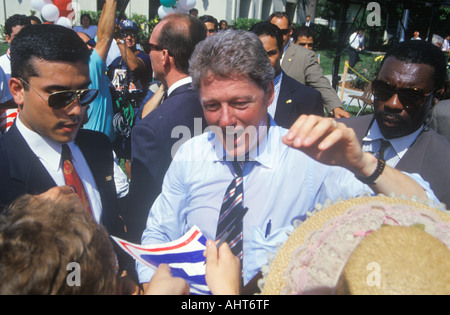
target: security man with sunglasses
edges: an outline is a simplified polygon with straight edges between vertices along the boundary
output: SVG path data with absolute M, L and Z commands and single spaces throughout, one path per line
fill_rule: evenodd
M 19 108 L 19 115 L 8 132 L 0 138 L 0 210 L 24 194 L 40 194 L 56 186 L 69 186 L 79 197 L 97 222 L 103 224 L 110 234 L 125 237 L 124 226 L 116 207 L 118 201 L 115 183 L 115 166 L 112 146 L 107 136 L 100 132 L 80 128 L 83 122 L 88 107 L 98 95 L 98 90 L 90 89 L 89 60 L 91 52 L 80 37 L 73 30 L 57 25 L 42 24 L 27 26 L 17 35 L 11 46 L 11 57 L 12 77 L 9 82 L 11 93 Z M 117 257 L 123 257 L 120 250 Z
M 386 53 L 377 78 L 371 83 L 374 97 L 374 114 L 341 120 L 354 129 L 363 146 L 363 150 L 380 155 L 381 151 L 387 164 L 400 170 L 412 173 L 418 173 L 428 182 L 438 198 L 450 209 L 450 170 L 447 165 L 450 158 L 450 143 L 443 137 L 430 128 L 431 115 L 432 109 L 440 95 L 444 92 L 447 73 L 445 56 L 436 46 L 424 41 L 406 41 L 395 46 Z

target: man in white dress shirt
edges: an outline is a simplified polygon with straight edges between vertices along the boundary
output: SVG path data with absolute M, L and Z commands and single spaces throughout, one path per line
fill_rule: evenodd
M 89 75 L 89 64 L 90 50 L 75 32 L 62 26 L 42 24 L 24 27 L 12 42 L 11 51 L 12 78 L 9 83 L 10 90 L 19 108 L 18 118 L 7 133 L 0 138 L 0 205 L 6 206 L 23 194 L 40 194 L 56 186 L 64 186 L 69 184 L 66 177 L 66 166 L 62 158 L 63 146 L 67 145 L 71 152 L 73 165 L 81 183 L 77 192 L 87 199 L 88 207 L 97 222 L 103 224 L 110 234 L 124 236 L 124 227 L 116 208 L 117 194 L 114 180 L 115 174 L 112 146 L 107 137 L 99 132 L 80 129 L 88 106 L 97 97 L 98 91 L 88 89 L 91 82 Z
M 301 116 L 289 130 L 278 127 L 266 112 L 274 97 L 273 70 L 262 43 L 256 35 L 250 32 L 227 30 L 209 38 L 198 44 L 190 63 L 190 71 L 195 89 L 199 90 L 202 106 L 210 130 L 188 141 L 180 147 L 165 177 L 162 192 L 151 208 L 141 244 L 163 243 L 176 240 L 196 224 L 208 239 L 215 239 L 223 197 L 228 186 L 235 178 L 232 164 L 236 160 L 245 162 L 242 171 L 243 203 L 248 209 L 243 219 L 243 284 L 247 285 L 267 262 L 268 254 L 276 252 L 277 245 L 285 241 L 295 219 L 302 218 L 319 203 L 323 203 L 328 199 L 349 198 L 365 192 L 389 194 L 394 191 L 409 196 L 416 195 L 420 198 L 435 197 L 423 181 L 421 186 L 409 176 L 387 166 L 371 154 L 363 152 L 353 131 L 333 119 L 314 116 Z M 150 281 L 153 271 L 138 263 L 140 281 L 144 283 Z

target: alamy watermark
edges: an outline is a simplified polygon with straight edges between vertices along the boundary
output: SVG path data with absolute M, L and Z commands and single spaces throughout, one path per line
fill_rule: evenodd
M 66 284 L 70 287 L 80 287 L 81 285 L 81 269 L 80 264 L 75 262 L 70 262 L 67 266 L 66 270 L 70 272 L 69 273 L 66 278 Z
M 372 11 L 368 14 L 366 22 L 368 26 L 381 26 L 381 8 L 379 3 L 375 2 L 369 2 L 366 8 L 367 11 Z
M 215 156 L 223 156 L 225 161 L 245 161 L 246 157 L 245 147 L 252 154 L 257 154 L 259 149 L 259 145 L 267 135 L 269 127 L 265 125 L 256 127 L 252 126 L 243 127 L 241 126 L 228 126 L 223 129 L 217 126 L 209 126 L 203 129 L 202 118 L 195 118 L 194 121 L 193 135 L 187 126 L 177 126 L 172 129 L 171 135 L 172 139 L 180 139 L 172 145 L 171 154 L 172 158 L 175 159 L 176 154 L 180 147 L 185 144 L 183 156 L 177 156 L 177 160 L 190 161 L 204 161 L 210 149 L 216 152 Z M 207 134 L 211 139 L 216 138 L 216 142 L 192 142 L 186 145 L 186 142 L 194 137 L 202 135 Z M 224 151 L 229 153 L 237 151 L 238 155 L 224 154 Z M 270 153 L 271 148 L 270 145 L 263 149 Z
M 369 273 L 366 279 L 366 282 L 367 286 L 372 287 L 380 287 L 381 285 L 381 266 L 376 262 L 372 262 L 367 265 L 366 269 Z

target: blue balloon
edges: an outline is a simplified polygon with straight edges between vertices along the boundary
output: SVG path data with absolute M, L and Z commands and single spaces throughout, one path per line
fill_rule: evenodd
M 161 5 L 165 7 L 172 7 L 176 5 L 177 1 L 178 0 L 160 0 Z

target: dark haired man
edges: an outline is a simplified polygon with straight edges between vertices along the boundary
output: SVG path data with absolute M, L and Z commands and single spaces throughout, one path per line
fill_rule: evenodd
M 305 26 L 301 26 L 301 27 L 295 29 L 292 36 L 293 40 L 293 42 L 300 46 L 304 47 L 310 50 L 312 50 L 314 45 L 314 31 L 309 27 Z
M 11 96 L 8 89 L 8 83 L 11 76 L 10 48 L 8 48 L 7 52 L 0 57 L 0 66 L 5 74 L 0 79 L 2 81 L 1 86 L 3 90 L 7 90 L 2 93 L 4 97 L 1 101 L 0 106 L 0 134 L 5 133 L 11 126 L 17 115 L 18 111 L 17 106 Z M 8 18 L 5 23 L 5 40 L 10 46 L 12 41 L 22 28 L 31 23 L 26 15 L 16 14 Z
M 280 61 L 283 44 L 283 38 L 279 28 L 274 24 L 267 22 L 261 22 L 251 26 L 250 31 L 256 34 L 262 42 L 265 50 L 267 51 L 271 64 L 275 71 L 274 85 L 275 93 L 274 100 L 268 109 L 269 114 L 273 117 L 277 125 L 289 129 L 301 114 L 324 116 L 322 95 L 316 90 L 310 87 L 305 86 L 289 76 L 282 70 Z
M 301 83 L 314 88 L 318 90 L 322 95 L 324 106 L 329 114 L 336 118 L 351 117 L 343 108 L 341 102 L 336 92 L 332 87 L 329 80 L 323 74 L 322 67 L 318 64 L 316 55 L 313 51 L 305 49 L 290 41 L 293 31 L 290 19 L 287 13 L 275 12 L 268 17 L 267 21 L 276 25 L 280 28 L 283 34 L 283 47 L 282 68 L 288 75 Z
M 428 182 L 440 201 L 450 208 L 450 172 L 446 163 L 450 158 L 450 145 L 447 140 L 430 128 L 431 113 L 436 97 L 443 93 L 447 73 L 445 56 L 437 47 L 425 41 L 415 41 L 411 40 L 399 44 L 388 51 L 385 56 L 377 79 L 372 82 L 374 101 L 375 114 L 341 121 L 354 129 L 363 146 L 363 150 L 377 153 L 383 145 L 384 157 L 387 164 L 405 172 L 418 173 Z
M 98 91 L 88 88 L 91 82 L 89 75 L 89 60 L 91 52 L 76 32 L 61 26 L 44 24 L 24 27 L 12 42 L 11 51 L 12 77 L 8 85 L 19 108 L 18 117 L 8 132 L 0 138 L 0 206 L 6 206 L 22 194 L 40 194 L 56 186 L 72 186 L 96 221 L 103 224 L 112 235 L 123 235 L 124 229 L 116 209 L 117 196 L 114 180 L 114 167 L 112 147 L 107 137 L 102 133 L 80 129 L 88 106 L 97 97 Z
M 205 16 L 201 16 L 200 19 L 205 25 L 207 32 L 207 36 L 210 36 L 216 34 L 219 30 L 219 24 L 217 20 L 217 19 L 212 16 L 208 15 L 203 15 Z

